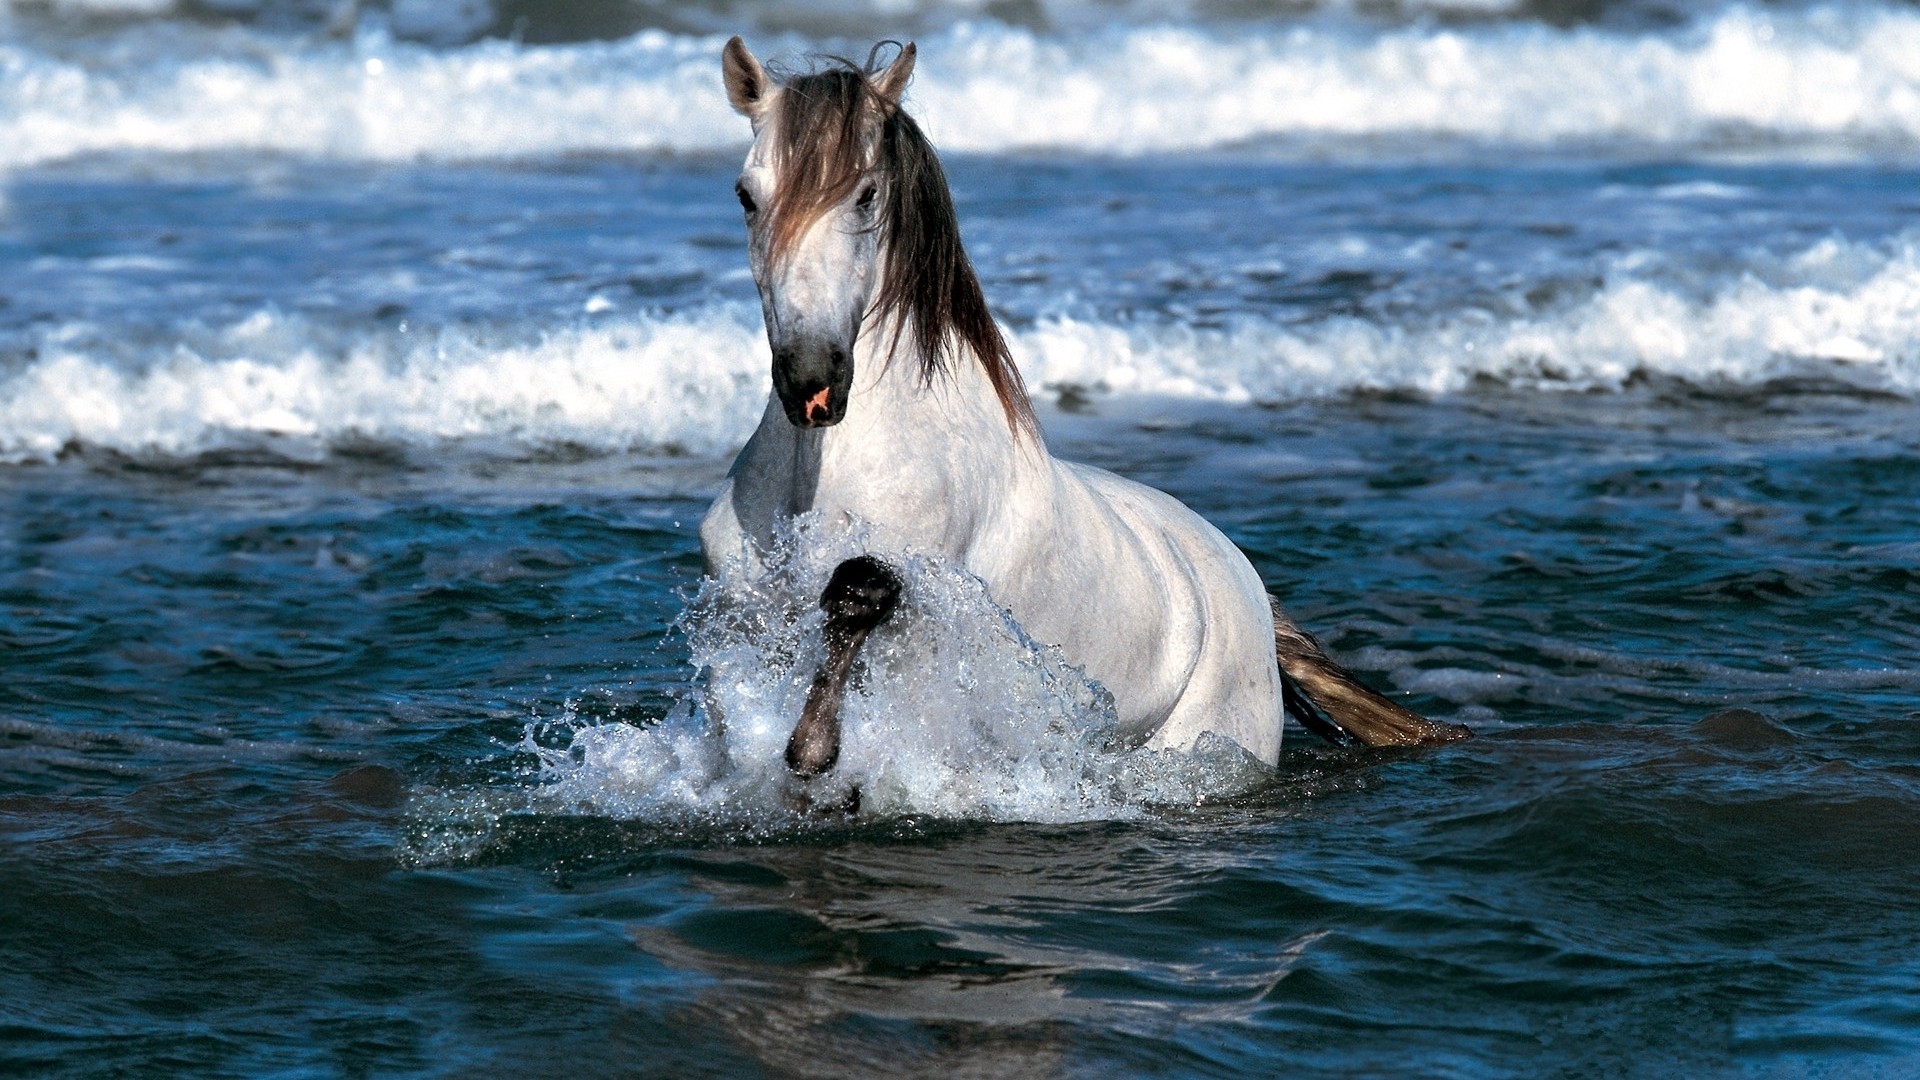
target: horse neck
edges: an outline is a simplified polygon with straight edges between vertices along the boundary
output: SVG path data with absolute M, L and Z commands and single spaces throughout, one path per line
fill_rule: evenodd
M 963 347 L 950 358 L 949 369 L 926 379 L 918 359 L 919 351 L 910 334 L 901 334 L 896 345 L 892 325 L 866 327 L 856 348 L 854 388 L 845 419 L 833 428 L 796 432 L 780 415 L 778 423 L 793 440 L 795 487 L 813 489 L 813 497 L 796 490 L 800 506 L 862 500 L 861 492 L 876 487 L 876 474 L 888 477 L 884 487 L 984 491 L 983 484 L 1011 483 L 1039 461 L 1038 443 L 1029 436 L 1016 436 L 978 358 Z
M 950 357 L 946 369 L 928 376 L 921 365 L 919 343 L 907 332 L 896 336 L 892 325 L 883 325 L 863 334 L 856 366 L 855 390 L 849 409 L 860 409 L 869 425 L 893 432 L 923 434 L 928 437 L 959 439 L 992 447 L 1010 447 L 1014 438 L 1005 413 L 978 357 L 962 343 Z

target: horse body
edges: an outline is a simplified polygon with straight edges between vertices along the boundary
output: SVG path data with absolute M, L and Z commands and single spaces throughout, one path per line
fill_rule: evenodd
M 829 428 L 795 429 L 776 401 L 770 405 L 700 529 L 711 574 L 730 556 L 752 560 L 770 545 L 780 521 L 812 510 L 823 522 L 862 527 L 876 552 L 938 552 L 978 576 L 1035 640 L 1055 646 L 1112 694 L 1122 737 L 1185 750 L 1207 730 L 1228 737 L 1270 764 L 1277 759 L 1283 722 L 1271 619 L 1263 585 L 1243 554 L 1205 520 L 1163 493 L 1098 469 L 1053 458 L 1037 440 L 1011 441 L 1002 407 L 976 365 L 956 363 L 952 380 L 930 391 L 906 363 L 887 363 L 872 335 L 856 352 L 857 377 L 844 421 Z
M 748 223 L 748 250 L 771 345 L 774 393 L 700 530 L 707 571 L 717 575 L 734 558 L 757 564 L 786 521 L 811 512 L 824 527 L 856 529 L 870 553 L 842 563 L 822 596 L 829 653 L 789 744 L 788 763 L 803 778 L 830 770 L 838 754 L 838 704 L 862 641 L 892 613 L 901 585 L 883 556 L 920 552 L 942 555 L 978 576 L 1035 641 L 1055 646 L 1112 694 L 1121 735 L 1152 745 L 1186 750 L 1207 732 L 1229 738 L 1263 761 L 1277 762 L 1286 711 L 1332 740 L 1344 732 L 1368 745 L 1407 745 L 1462 737 L 1466 730 L 1431 723 L 1364 688 L 1279 613 L 1247 558 L 1217 529 L 1172 497 L 1101 470 L 1054 459 L 1044 445 L 1018 372 L 961 247 L 950 194 L 932 147 L 898 104 L 915 59 L 911 44 L 883 71 L 844 65 L 776 85 L 736 37 L 722 55 L 729 98 L 754 125 L 755 140 L 736 187 Z

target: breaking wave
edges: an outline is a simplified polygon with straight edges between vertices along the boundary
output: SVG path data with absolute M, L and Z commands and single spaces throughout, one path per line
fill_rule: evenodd
M 229 327 L 188 327 L 144 343 L 78 323 L 47 331 L 21 351 L 32 358 L 0 372 L 0 461 L 50 460 L 72 445 L 95 446 L 136 454 L 184 455 L 269 440 L 295 453 L 363 440 L 426 445 L 463 440 L 529 449 L 560 444 L 601 452 L 636 450 L 721 456 L 742 443 L 765 407 L 768 375 L 758 309 L 748 304 L 718 304 L 666 315 L 606 315 L 536 336 L 464 325 L 408 334 L 388 327 L 333 329 L 302 315 L 266 310 Z M 1031 387 L 1103 398 L 1176 398 L 1228 402 L 1281 402 L 1374 389 L 1447 394 L 1483 381 L 1541 389 L 1606 390 L 1646 375 L 1682 380 L 1712 391 L 1809 376 L 1872 392 L 1920 395 L 1920 233 L 1874 243 L 1829 239 L 1781 257 L 1752 256 L 1718 278 L 1690 278 L 1639 268 L 1629 256 L 1600 279 L 1544 307 L 1473 308 L 1387 319 L 1342 316 L 1292 324 L 1246 316 L 1211 330 L 1176 322 L 1054 315 L 1011 333 L 1014 352 Z
M 1040 149 L 1126 154 L 1307 142 L 1319 155 L 1405 144 L 1430 152 L 1450 141 L 1538 148 L 1727 153 L 1798 160 L 1810 153 L 1853 159 L 1908 154 L 1920 143 L 1920 12 L 1902 5 L 1837 4 L 1789 10 L 1735 4 L 1662 29 L 1552 26 L 1525 20 L 1380 25 L 1338 15 L 1288 22 L 1127 22 L 1039 29 L 973 19 L 926 34 L 912 102 L 943 149 L 987 153 Z M 726 107 L 715 68 L 722 35 L 649 29 L 617 40 L 538 46 L 494 38 L 446 48 L 395 38 L 390 23 L 368 23 L 346 41 L 244 28 L 142 23 L 90 39 L 19 38 L 0 44 L 0 165 L 19 166 L 101 152 L 268 152 L 354 160 L 516 159 L 582 152 L 688 153 L 738 149 L 746 128 Z M 853 48 L 853 44 L 781 34 L 754 43 L 770 57 Z

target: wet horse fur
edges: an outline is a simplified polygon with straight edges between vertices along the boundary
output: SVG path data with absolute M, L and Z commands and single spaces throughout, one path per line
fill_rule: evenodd
M 722 52 L 729 101 L 753 123 L 754 141 L 737 182 L 772 355 L 773 395 L 700 529 L 707 571 L 715 575 L 734 559 L 756 569 L 781 523 L 811 511 L 828 527 L 860 528 L 870 552 L 937 552 L 978 576 L 1035 640 L 1054 645 L 1112 694 L 1121 736 L 1149 746 L 1188 750 L 1206 733 L 1229 738 L 1269 765 L 1278 760 L 1285 710 L 1328 739 L 1377 746 L 1424 745 L 1466 737 L 1466 728 L 1429 721 L 1366 688 L 1280 612 L 1244 554 L 1211 524 L 1165 493 L 1089 466 L 1058 460 L 1046 450 L 1020 377 L 961 244 L 951 198 L 937 155 L 899 101 L 916 61 L 911 43 L 885 68 L 837 63 L 777 83 L 736 36 Z M 838 707 L 860 643 L 890 616 L 901 585 L 882 560 L 869 554 L 843 564 L 826 591 L 828 660 L 816 678 L 788 749 L 788 766 L 801 778 L 831 770 L 839 752 Z

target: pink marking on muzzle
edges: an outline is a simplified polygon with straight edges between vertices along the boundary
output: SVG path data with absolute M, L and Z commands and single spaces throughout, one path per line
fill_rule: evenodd
M 824 424 L 829 418 L 828 402 L 830 395 L 830 388 L 823 388 L 807 401 L 804 412 L 809 422 L 815 424 Z

